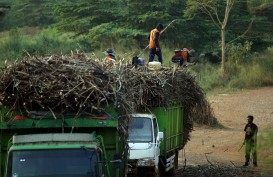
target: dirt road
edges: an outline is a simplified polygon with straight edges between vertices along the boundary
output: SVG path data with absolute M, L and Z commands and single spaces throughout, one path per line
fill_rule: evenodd
M 225 128 L 212 128 L 195 125 L 194 130 L 191 134 L 191 141 L 188 142 L 184 150 L 180 152 L 180 168 L 185 167 L 185 158 L 186 160 L 186 166 L 194 166 L 207 165 L 212 166 L 216 164 L 223 164 L 223 166 L 233 166 L 247 172 L 242 176 L 257 176 L 262 177 L 269 176 L 273 176 L 273 172 L 265 172 L 266 163 L 265 159 L 260 159 L 258 153 L 258 167 L 253 167 L 251 166 L 246 169 L 242 169 L 241 167 L 244 163 L 244 147 L 240 150 L 244 136 L 244 127 L 247 121 L 246 117 L 249 115 L 254 115 L 254 123 L 258 124 L 259 130 L 258 136 L 263 135 L 265 129 L 273 130 L 273 87 L 266 87 L 264 88 L 250 90 L 246 90 L 238 92 L 225 94 L 215 94 L 207 96 L 210 103 L 218 120 Z M 267 152 L 273 152 L 273 146 L 272 149 L 267 149 Z M 178 176 L 182 176 L 182 172 L 180 171 Z M 260 152 L 261 154 L 265 152 Z

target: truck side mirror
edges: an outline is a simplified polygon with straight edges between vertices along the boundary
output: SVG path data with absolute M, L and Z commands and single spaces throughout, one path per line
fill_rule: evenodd
M 164 136 L 164 133 L 163 132 L 159 132 L 158 136 L 159 134 L 159 141 L 163 140 Z

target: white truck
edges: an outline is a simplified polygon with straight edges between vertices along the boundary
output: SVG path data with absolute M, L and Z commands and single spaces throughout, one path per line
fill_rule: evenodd
M 159 177 L 161 175 L 174 175 L 178 167 L 178 152 L 182 149 L 184 145 L 183 140 L 183 108 L 181 105 L 168 107 L 167 109 L 163 108 L 154 108 L 151 113 L 134 114 L 132 120 L 129 125 L 129 135 L 128 140 L 129 148 L 128 171 L 128 175 L 148 176 L 155 176 Z

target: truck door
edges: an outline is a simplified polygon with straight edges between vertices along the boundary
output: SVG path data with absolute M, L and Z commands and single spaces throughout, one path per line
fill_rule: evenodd
M 153 131 L 154 135 L 155 151 L 155 157 L 159 157 L 160 153 L 160 143 L 159 132 L 158 123 L 156 117 L 154 117 L 153 120 Z M 156 158 L 155 160 L 157 165 L 159 160 L 159 159 Z

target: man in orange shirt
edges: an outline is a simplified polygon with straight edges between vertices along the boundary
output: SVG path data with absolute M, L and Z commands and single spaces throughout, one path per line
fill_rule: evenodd
M 149 58 L 149 62 L 151 62 L 155 59 L 154 58 L 156 54 L 158 58 L 158 61 L 162 63 L 162 54 L 159 43 L 160 35 L 160 33 L 163 29 L 164 28 L 162 24 L 158 24 L 155 29 L 151 30 L 149 40 L 149 47 L 150 51 Z
M 181 49 L 183 50 L 175 51 L 175 55 L 172 57 L 172 61 L 175 62 L 179 62 L 180 64 L 178 65 L 185 67 L 187 66 L 187 62 L 189 61 L 189 50 L 186 48 Z

